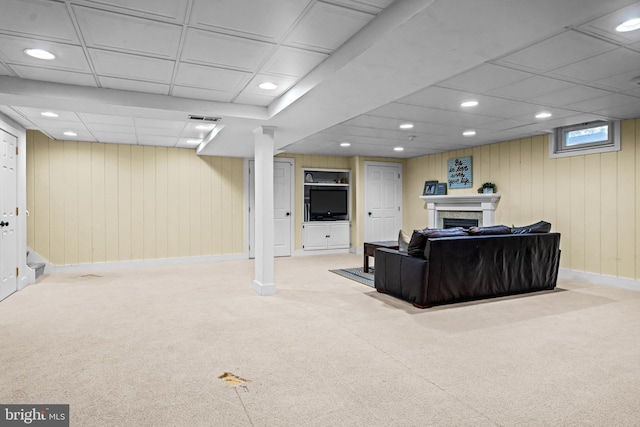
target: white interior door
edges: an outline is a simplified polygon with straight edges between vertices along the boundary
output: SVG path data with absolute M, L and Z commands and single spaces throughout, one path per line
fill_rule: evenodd
M 17 277 L 16 273 L 17 263 L 17 242 L 16 227 L 17 223 L 15 212 L 17 204 L 17 182 L 16 167 L 17 161 L 16 156 L 17 138 L 0 129 L 0 301 L 17 290 Z
M 380 241 L 397 240 L 398 234 L 402 226 L 402 188 L 401 165 L 390 163 L 385 164 L 377 163 L 365 163 L 365 241 Z
M 293 165 L 290 160 L 274 160 L 274 256 L 291 256 L 291 251 L 292 203 L 291 180 Z M 249 184 L 249 257 L 254 258 L 255 232 L 255 187 L 254 160 L 249 161 L 249 174 L 250 172 Z

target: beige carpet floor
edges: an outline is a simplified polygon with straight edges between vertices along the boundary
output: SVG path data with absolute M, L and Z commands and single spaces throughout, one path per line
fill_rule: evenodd
M 49 275 L 0 303 L 0 403 L 70 403 L 71 426 L 640 426 L 640 292 L 561 280 L 556 291 L 420 310 L 361 284 L 331 273 L 328 269 L 356 267 L 362 262 L 360 255 L 331 255 L 276 259 L 277 296 L 261 297 L 252 292 L 253 262 L 248 260 L 103 271 Z M 226 372 L 247 381 L 235 386 L 219 378 Z

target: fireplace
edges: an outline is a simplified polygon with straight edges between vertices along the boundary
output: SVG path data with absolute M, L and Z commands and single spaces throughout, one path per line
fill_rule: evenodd
M 477 219 L 459 218 L 443 218 L 443 228 L 448 228 L 461 227 L 467 229 L 471 227 L 476 227 L 479 225 Z
M 451 195 L 419 196 L 425 203 L 428 214 L 428 228 L 437 228 L 444 227 L 443 222 L 444 218 L 471 219 L 477 220 L 477 225 L 484 226 L 490 226 L 495 225 L 495 211 L 500 199 L 500 194 L 463 194 L 459 195 Z

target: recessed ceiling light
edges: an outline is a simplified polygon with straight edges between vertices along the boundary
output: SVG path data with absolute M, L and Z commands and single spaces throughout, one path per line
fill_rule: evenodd
M 473 101 L 474 100 L 470 101 L 466 101 L 461 103 L 461 107 L 473 107 L 478 105 L 478 101 Z
M 474 130 L 468 130 L 463 132 L 463 136 L 472 136 L 476 135 L 476 131 Z
M 188 139 L 186 142 L 186 143 L 191 144 L 199 144 L 203 141 L 200 139 Z
M 633 31 L 639 29 L 640 29 L 640 18 L 634 18 L 624 22 L 616 27 L 616 31 L 621 32 L 626 32 Z
M 77 133 L 72 131 L 66 131 L 62 133 L 65 135 L 68 136 L 77 136 Z
M 404 148 L 400 146 L 396 147 L 394 147 L 394 151 L 395 151 L 399 152 L 404 150 Z
M 215 125 L 197 125 L 196 128 L 198 130 L 208 130 L 212 129 Z
M 260 88 L 264 90 L 273 90 L 277 88 L 278 87 L 275 83 L 269 82 L 263 82 L 258 85 L 259 87 Z
M 26 49 L 25 48 L 24 53 L 30 56 L 38 59 L 51 60 L 55 59 L 56 57 L 55 55 L 45 50 L 41 49 L 35 49 L 29 48 L 31 49 Z
M 404 123 L 398 126 L 400 127 L 398 128 L 403 129 L 411 129 L 415 126 L 411 123 Z
M 351 144 L 348 142 L 343 142 L 339 144 L 341 145 L 339 146 L 344 147 L 349 147 Z
M 46 117 L 50 117 L 54 118 L 59 117 L 59 115 L 53 112 L 45 111 L 47 112 L 41 112 L 41 115 Z
M 552 114 L 548 112 L 541 112 L 537 114 L 536 113 L 535 118 L 540 119 L 548 118 L 552 116 Z

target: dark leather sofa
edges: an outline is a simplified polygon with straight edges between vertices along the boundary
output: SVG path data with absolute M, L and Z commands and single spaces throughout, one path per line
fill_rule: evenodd
M 376 249 L 374 281 L 376 290 L 411 303 L 416 307 L 425 308 L 442 304 L 554 289 L 556 285 L 560 255 L 560 233 L 535 233 L 531 234 L 479 235 L 427 238 L 423 256 L 419 258 L 397 250 L 382 248 Z

